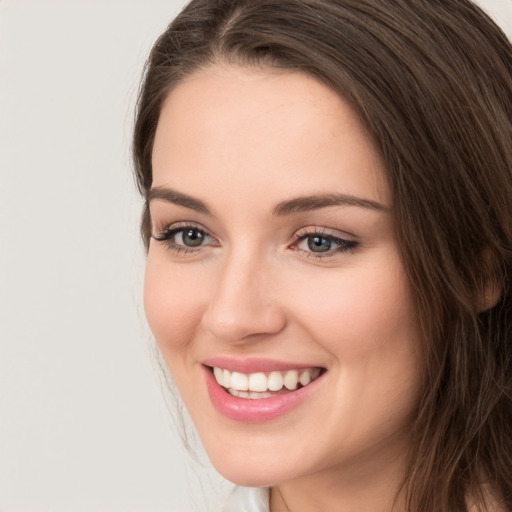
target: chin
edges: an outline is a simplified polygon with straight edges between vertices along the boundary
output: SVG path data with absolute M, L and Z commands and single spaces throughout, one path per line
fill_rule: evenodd
M 214 466 L 219 473 L 225 478 L 234 484 L 247 487 L 271 487 L 276 485 L 285 480 L 273 475 L 267 471 L 250 467 L 240 467 L 240 465 L 234 466 L 226 466 L 228 465 L 217 466 L 215 463 Z
M 276 485 L 293 477 L 292 472 L 292 468 L 286 467 L 287 464 L 281 465 L 279 461 L 274 457 L 266 457 L 266 462 L 259 460 L 259 457 L 255 457 L 250 454 L 239 454 L 235 456 L 227 451 L 220 449 L 213 453 L 207 450 L 207 453 L 215 469 L 226 479 L 237 485 L 251 487 L 268 487 Z

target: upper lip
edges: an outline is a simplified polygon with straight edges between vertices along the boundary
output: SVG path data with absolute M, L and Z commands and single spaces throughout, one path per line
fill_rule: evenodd
M 259 372 L 284 371 L 295 369 L 303 369 L 321 367 L 314 364 L 297 363 L 264 358 L 237 358 L 222 356 L 208 358 L 202 361 L 202 364 L 209 367 L 217 367 L 231 371 L 248 374 Z

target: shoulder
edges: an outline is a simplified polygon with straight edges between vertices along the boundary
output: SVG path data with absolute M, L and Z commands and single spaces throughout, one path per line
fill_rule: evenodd
M 258 488 L 237 486 L 233 490 L 228 499 L 222 511 L 223 512 L 269 512 L 269 488 Z

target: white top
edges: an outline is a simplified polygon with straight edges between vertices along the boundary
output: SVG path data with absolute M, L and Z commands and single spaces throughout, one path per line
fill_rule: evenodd
M 236 486 L 230 495 L 222 511 L 223 512 L 270 512 L 269 505 L 269 488 L 257 488 Z

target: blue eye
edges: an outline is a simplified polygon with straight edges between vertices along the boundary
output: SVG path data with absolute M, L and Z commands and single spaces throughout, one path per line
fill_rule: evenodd
M 307 234 L 297 236 L 298 242 L 295 247 L 307 256 L 326 257 L 332 256 L 337 253 L 347 252 L 354 249 L 358 246 L 358 242 L 345 239 L 324 233 L 305 233 Z
M 175 233 L 175 242 L 179 245 L 183 245 L 189 247 L 196 247 L 202 245 L 205 239 L 205 234 L 196 228 L 192 228 L 188 229 L 182 229 Z
M 164 242 L 168 247 L 170 249 L 175 252 L 188 252 L 200 249 L 203 245 L 215 245 L 215 239 L 208 234 L 203 230 L 195 226 L 180 226 L 172 227 L 173 226 L 166 228 L 160 233 L 152 237 L 159 242 Z
M 322 252 L 326 252 L 330 250 L 333 244 L 331 240 L 322 236 L 314 236 L 309 236 L 306 238 L 308 247 L 312 252 L 316 252 L 320 253 Z

